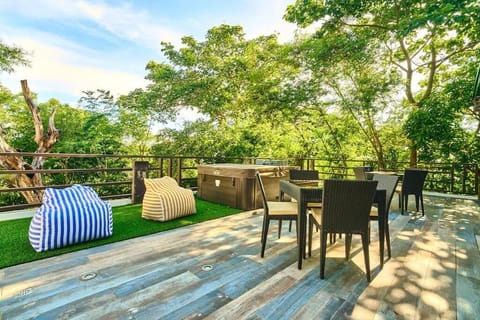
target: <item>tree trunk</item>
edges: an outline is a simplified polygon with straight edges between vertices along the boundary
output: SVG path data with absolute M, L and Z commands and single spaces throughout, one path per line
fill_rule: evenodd
M 53 110 L 49 118 L 49 124 L 48 133 L 44 133 L 43 125 L 41 119 L 39 107 L 34 104 L 27 81 L 22 79 L 21 83 L 23 95 L 32 115 L 33 122 L 35 130 L 35 134 L 34 141 L 38 144 L 35 153 L 49 153 L 60 136 L 60 131 L 54 127 L 54 122 L 55 110 Z M 18 155 L 5 155 L 0 157 L 0 167 L 9 170 L 35 170 L 42 169 L 44 164 L 45 159 L 43 155 L 34 156 L 31 164 L 26 163 L 23 157 Z M 42 176 L 38 173 L 19 173 L 12 178 L 6 181 L 10 187 L 20 188 L 39 187 L 43 186 Z M 43 190 L 33 190 L 31 191 L 22 191 L 21 193 L 28 203 L 40 203 L 43 198 Z M 3 127 L 0 123 L 0 152 L 5 152 L 17 153 L 16 149 L 11 147 L 5 140 L 3 136 Z
M 418 158 L 418 152 L 416 147 L 411 142 L 410 151 L 409 165 L 412 169 L 413 168 L 417 167 Z

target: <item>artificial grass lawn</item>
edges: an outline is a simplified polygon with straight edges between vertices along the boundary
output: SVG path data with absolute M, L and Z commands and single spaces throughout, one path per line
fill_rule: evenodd
M 196 199 L 196 214 L 165 222 L 154 221 L 141 218 L 141 204 L 116 207 L 112 207 L 113 219 L 113 234 L 111 237 L 87 242 L 39 253 L 35 252 L 31 246 L 28 237 L 28 231 L 31 218 L 20 219 L 0 222 L 0 258 L 0 269 L 10 266 L 54 256 L 93 247 L 168 230 L 226 216 L 242 212 L 242 210 L 236 209 L 202 200 Z

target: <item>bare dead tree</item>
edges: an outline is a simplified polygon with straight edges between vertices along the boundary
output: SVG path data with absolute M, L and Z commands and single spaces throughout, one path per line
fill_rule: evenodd
M 38 146 L 35 152 L 41 154 L 50 152 L 54 145 L 58 140 L 60 136 L 60 131 L 55 128 L 54 124 L 54 120 L 56 109 L 51 112 L 48 123 L 48 131 L 44 133 L 44 130 L 41 118 L 40 109 L 33 101 L 30 90 L 28 86 L 27 80 L 21 80 L 22 93 L 31 113 L 35 131 L 34 140 Z M 42 169 L 46 158 L 42 155 L 33 157 L 31 164 L 27 163 L 22 156 L 14 155 L 5 155 L 0 157 L 0 167 L 9 170 L 35 170 Z M 40 173 L 19 173 L 6 181 L 10 187 L 21 188 L 38 187 L 43 185 L 42 177 Z M 38 203 L 42 201 L 43 195 L 43 190 L 34 190 L 30 191 L 23 191 L 21 192 L 28 203 Z M 5 140 L 3 134 L 3 127 L 0 123 L 0 152 L 8 153 L 7 152 L 15 153 L 18 151 L 9 145 Z

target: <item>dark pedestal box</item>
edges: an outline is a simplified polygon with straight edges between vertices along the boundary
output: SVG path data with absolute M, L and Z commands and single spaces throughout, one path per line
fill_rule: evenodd
M 261 174 L 268 200 L 273 201 L 278 201 L 279 197 L 279 180 L 289 180 L 289 169 L 299 169 L 295 166 L 246 165 L 242 164 L 230 164 L 198 165 L 198 194 L 199 198 L 214 202 L 224 204 L 236 208 L 244 210 L 251 210 L 263 207 L 261 197 L 255 175 L 258 170 Z

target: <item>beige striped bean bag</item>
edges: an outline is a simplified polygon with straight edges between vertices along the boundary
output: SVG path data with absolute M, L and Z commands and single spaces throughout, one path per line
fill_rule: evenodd
M 179 186 L 173 178 L 166 176 L 161 178 L 151 179 L 145 178 L 144 181 L 146 189 L 144 196 L 142 208 L 142 217 L 146 219 L 162 221 L 167 221 L 196 213 L 195 201 L 192 190 L 186 189 Z

